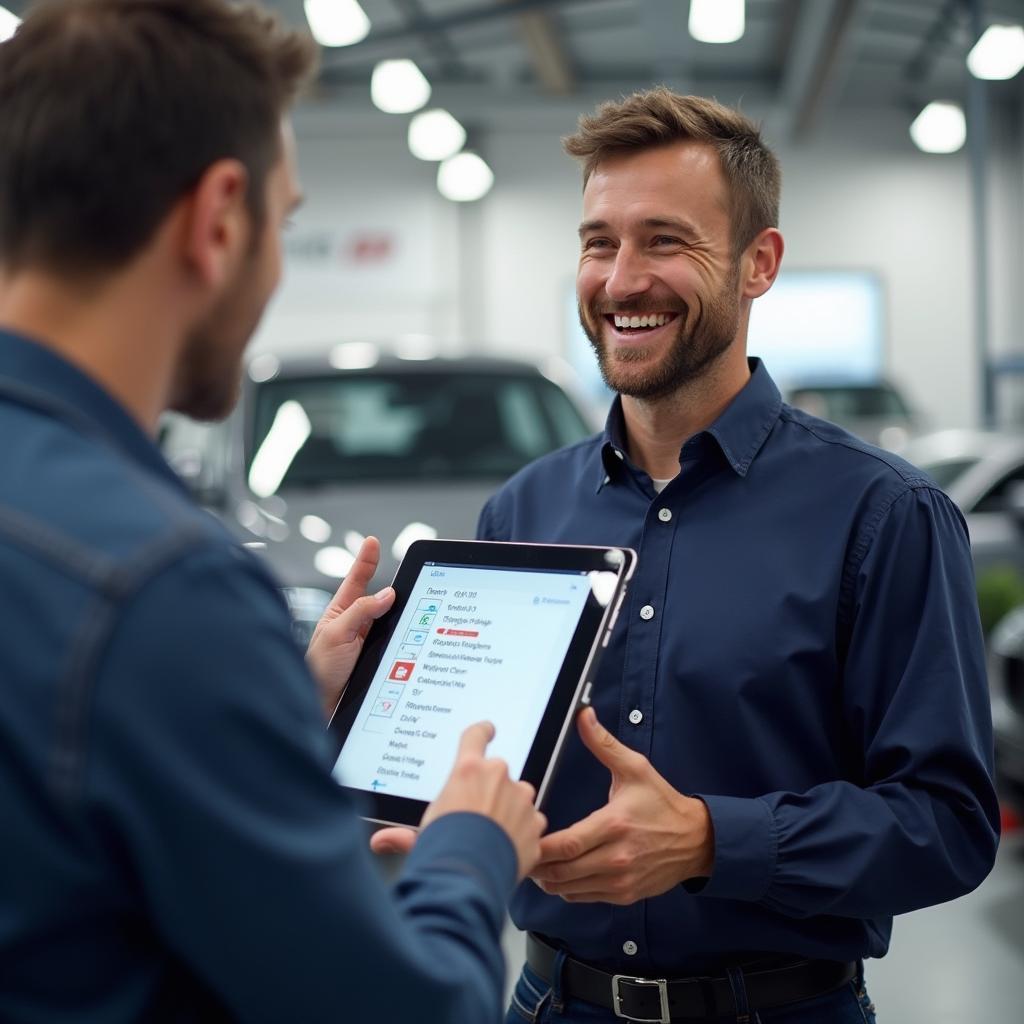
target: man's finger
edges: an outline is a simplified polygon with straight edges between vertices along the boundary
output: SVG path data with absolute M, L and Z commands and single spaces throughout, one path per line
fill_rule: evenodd
M 531 876 L 543 891 L 551 895 L 566 896 L 605 891 L 609 889 L 610 876 L 589 874 L 561 882 L 557 882 L 545 880 L 534 872 Z
M 566 829 L 542 837 L 540 844 L 540 859 L 534 871 L 541 870 L 544 864 L 573 861 L 599 846 L 605 841 L 605 827 L 603 823 L 604 817 L 602 810 L 597 811 Z
M 487 746 L 495 735 L 495 728 L 493 724 L 487 721 L 482 721 L 469 726 L 461 735 L 457 756 L 458 760 L 468 756 L 484 757 Z
M 371 535 L 363 540 L 353 565 L 340 585 L 328 607 L 327 611 L 338 615 L 349 607 L 364 594 L 378 568 L 381 548 L 379 540 Z
M 360 598 L 344 611 L 340 612 L 332 622 L 325 627 L 325 635 L 329 635 L 331 644 L 336 645 L 350 643 L 363 636 L 374 620 L 380 617 L 389 610 L 395 599 L 395 591 L 388 587 L 374 595 Z
M 370 847 L 372 852 L 379 855 L 396 854 L 408 854 L 413 848 L 417 840 L 417 833 L 412 829 L 394 827 L 380 829 L 370 837 Z
M 606 767 L 613 772 L 627 772 L 638 767 L 638 759 L 643 760 L 637 753 L 624 745 L 600 724 L 592 706 L 583 710 L 578 717 L 577 726 L 581 740 L 590 752 Z

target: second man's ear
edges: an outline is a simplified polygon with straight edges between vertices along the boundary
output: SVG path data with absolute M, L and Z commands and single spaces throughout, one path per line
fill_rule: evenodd
M 745 298 L 756 298 L 768 291 L 778 274 L 784 250 L 784 240 L 777 228 L 766 228 L 750 243 L 741 259 L 741 268 L 743 289 L 742 293 Z
M 186 200 L 185 253 L 187 261 L 204 284 L 216 287 L 231 276 L 240 256 L 250 245 L 253 227 L 247 204 L 248 172 L 242 163 L 233 159 L 222 159 L 208 167 Z

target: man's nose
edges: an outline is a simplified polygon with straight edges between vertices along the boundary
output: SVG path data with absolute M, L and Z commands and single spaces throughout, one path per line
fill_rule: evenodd
M 650 289 L 652 278 L 644 260 L 638 255 L 625 248 L 620 248 L 615 257 L 615 261 L 605 287 L 608 297 L 614 301 L 623 302 Z

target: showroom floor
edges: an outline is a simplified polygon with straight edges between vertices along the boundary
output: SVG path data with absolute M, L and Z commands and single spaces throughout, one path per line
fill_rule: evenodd
M 902 917 L 896 921 L 889 955 L 881 961 L 869 961 L 866 968 L 867 988 L 877 1008 L 879 1024 L 1009 1024 L 1024 1018 L 1024 834 L 1021 830 L 1004 838 L 994 870 L 978 890 L 957 901 Z M 523 960 L 523 936 L 510 928 L 505 941 L 511 985 Z

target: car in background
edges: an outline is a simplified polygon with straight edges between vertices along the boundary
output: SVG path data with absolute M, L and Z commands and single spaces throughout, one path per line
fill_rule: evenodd
M 199 501 L 218 515 L 249 544 L 260 549 L 284 586 L 300 633 L 307 633 L 351 565 L 364 537 L 372 533 L 382 541 L 382 560 L 374 586 L 388 583 L 407 548 L 419 538 L 473 538 L 481 506 L 505 479 L 536 457 L 589 436 L 592 429 L 565 388 L 531 364 L 515 360 L 480 357 L 404 359 L 371 345 L 350 343 L 318 357 L 258 356 L 250 363 L 238 408 L 223 425 L 199 425 L 178 416 L 166 425 L 161 444 L 169 461 L 191 486 Z
M 803 382 L 789 387 L 785 394 L 786 401 L 791 405 L 819 418 L 835 423 L 869 443 L 892 450 L 897 450 L 924 428 L 922 418 L 913 411 L 897 388 L 889 382 L 881 380 L 867 382 L 828 380 Z
M 967 520 L 979 584 L 983 587 L 985 574 L 996 570 L 1011 571 L 1021 579 L 1021 599 L 1013 604 L 1024 602 L 1024 435 L 991 431 L 951 429 L 920 436 L 909 442 L 898 452 L 902 457 L 928 474 L 958 506 Z
M 1024 816 L 1024 605 L 1015 609 L 1003 618 L 992 634 L 989 657 L 989 672 L 995 745 L 996 784 L 1001 798 L 1015 809 L 1019 816 Z

